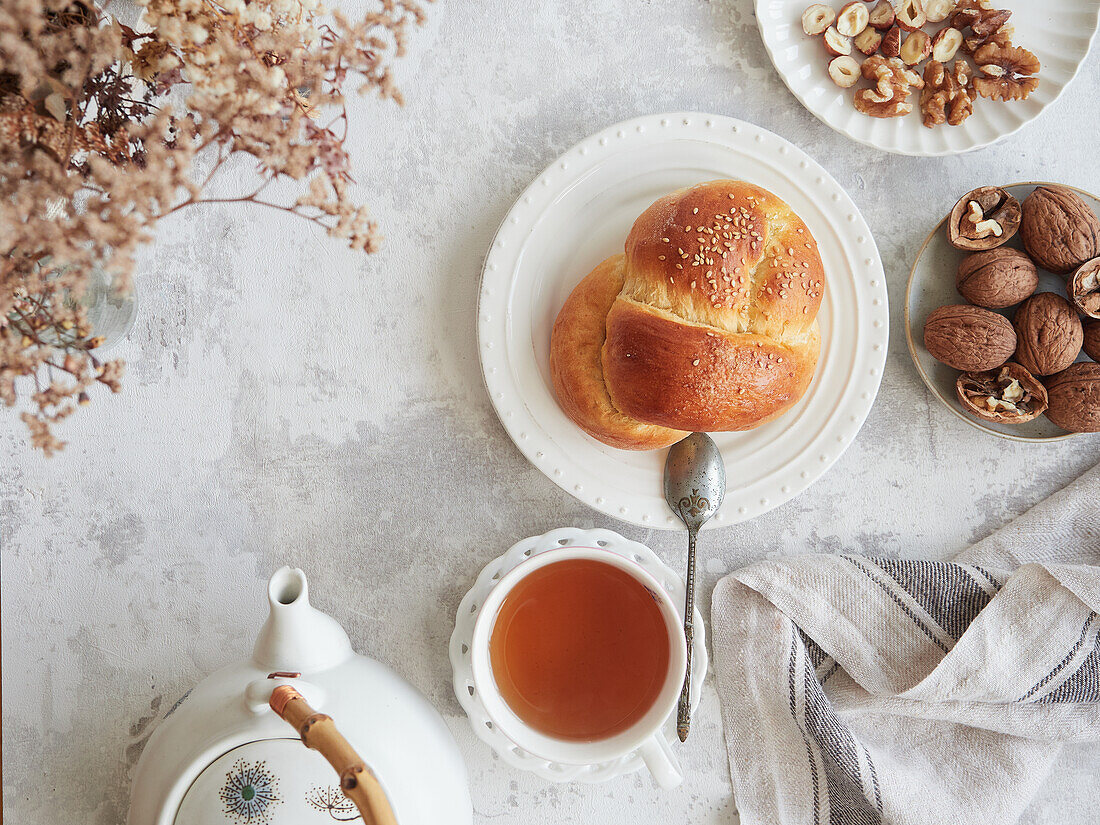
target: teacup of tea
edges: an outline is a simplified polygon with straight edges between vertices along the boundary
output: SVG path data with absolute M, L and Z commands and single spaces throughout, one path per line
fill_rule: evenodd
M 686 647 L 680 614 L 656 579 L 634 561 L 602 548 L 566 547 L 537 554 L 506 573 L 489 593 L 475 623 L 470 650 L 474 685 L 494 726 L 516 745 L 535 756 L 565 765 L 595 765 L 638 751 L 660 787 L 673 787 L 682 781 L 682 772 L 661 727 L 676 707 L 686 672 Z

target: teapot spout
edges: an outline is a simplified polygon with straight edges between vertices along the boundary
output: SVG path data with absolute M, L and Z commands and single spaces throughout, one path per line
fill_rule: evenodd
M 353 653 L 349 638 L 344 630 L 335 619 L 313 607 L 309 602 L 307 579 L 302 570 L 285 566 L 275 572 L 269 581 L 268 594 L 270 613 L 260 632 L 253 651 L 253 659 L 260 668 L 275 671 L 294 671 L 305 673 L 327 669 L 343 662 Z

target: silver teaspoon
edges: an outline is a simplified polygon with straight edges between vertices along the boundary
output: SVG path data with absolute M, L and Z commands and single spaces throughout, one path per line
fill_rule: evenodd
M 714 441 L 706 433 L 693 433 L 671 447 L 667 456 L 664 471 L 664 498 L 688 529 L 688 555 L 684 620 L 684 629 L 687 647 L 687 666 L 677 714 L 677 732 L 681 743 L 687 740 L 690 724 L 690 690 L 693 635 L 696 536 L 701 526 L 711 518 L 721 505 L 725 490 L 725 471 L 723 459 Z

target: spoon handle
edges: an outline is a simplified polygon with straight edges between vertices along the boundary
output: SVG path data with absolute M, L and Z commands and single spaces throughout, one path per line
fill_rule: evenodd
M 691 709 L 690 704 L 693 638 L 694 606 L 695 567 L 697 528 L 689 528 L 688 535 L 689 540 L 686 585 L 686 594 L 684 618 L 684 629 L 686 644 L 686 665 L 685 676 L 677 712 L 677 733 L 681 742 L 685 742 L 689 734 Z

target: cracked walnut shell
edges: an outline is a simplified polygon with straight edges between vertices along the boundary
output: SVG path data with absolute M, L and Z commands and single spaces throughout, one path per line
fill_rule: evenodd
M 1075 310 L 1066 299 L 1053 292 L 1041 292 L 1028 299 L 1016 310 L 1013 320 L 1013 325 L 1016 331 L 1017 343 L 1014 359 L 1033 374 L 1041 376 L 1049 375 L 1062 371 L 1075 361 L 1082 348 L 1083 338 L 1082 324 Z
M 1017 424 L 1032 420 L 1044 412 L 1048 405 L 1048 394 L 1043 384 L 1019 364 L 1009 362 L 998 369 L 980 372 L 963 372 L 956 381 L 956 394 L 960 403 L 967 412 L 985 420 L 1001 423 Z
M 1048 394 L 1047 418 L 1060 427 L 1071 432 L 1100 432 L 1100 363 L 1079 362 L 1051 377 L 1045 382 Z
M 933 59 L 925 66 L 924 77 L 925 84 L 920 97 L 920 107 L 923 125 L 929 129 L 946 122 L 953 126 L 959 125 L 973 113 L 973 102 L 969 86 L 971 78 L 969 66 L 963 60 L 956 60 L 952 68 L 948 69 L 945 64 Z
M 881 55 L 873 55 L 863 62 L 861 72 L 864 78 L 875 83 L 874 87 L 863 89 L 857 92 L 854 101 L 855 108 L 862 113 L 875 117 L 884 118 L 896 117 L 910 113 L 914 107 L 909 101 L 911 87 L 921 88 L 925 83 L 918 73 L 909 68 L 903 61 L 897 58 L 888 58 Z
M 968 251 L 986 250 L 1001 246 L 1016 234 L 1021 222 L 1021 204 L 1002 187 L 987 186 L 978 188 L 962 196 L 952 209 L 947 222 L 948 240 L 956 248 Z
M 1100 319 L 1100 256 L 1086 262 L 1079 267 L 1068 282 L 1068 291 L 1078 311 L 1092 319 Z
M 934 310 L 924 324 L 924 344 L 929 353 L 940 362 L 962 371 L 980 372 L 998 367 L 1008 361 L 1016 348 L 1016 332 L 1008 319 L 994 312 L 970 305 L 947 305 Z
M 975 78 L 974 87 L 980 96 L 1003 101 L 1025 100 L 1038 85 L 1039 60 L 1029 51 L 1021 47 L 990 42 L 981 47 L 972 55 L 981 75 Z

